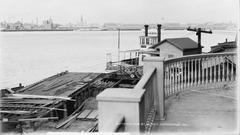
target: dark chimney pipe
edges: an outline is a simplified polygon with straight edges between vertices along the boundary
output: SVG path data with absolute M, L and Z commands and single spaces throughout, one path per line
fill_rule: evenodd
M 157 32 L 158 42 L 161 42 L 161 26 L 163 25 L 159 24 L 157 26 Z
M 144 25 L 145 29 L 145 35 L 147 38 L 148 34 L 148 29 L 149 25 Z

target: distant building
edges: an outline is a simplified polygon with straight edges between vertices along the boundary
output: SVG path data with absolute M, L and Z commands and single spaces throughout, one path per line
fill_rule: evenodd
M 226 41 L 222 43 L 218 43 L 218 45 L 212 46 L 211 45 L 211 49 L 210 53 L 214 53 L 227 52 L 236 52 L 237 48 L 237 46 L 236 41 L 230 41 L 230 42 L 226 40 Z
M 51 18 L 47 20 L 44 20 L 43 22 L 42 29 L 49 30 L 53 29 L 53 22 Z
M 33 24 L 27 23 L 25 23 L 23 24 L 24 30 L 32 30 L 34 28 Z
M 202 53 L 201 50 L 202 46 L 200 47 L 199 48 L 198 43 L 189 38 L 185 37 L 186 38 L 169 38 L 165 39 L 159 43 L 151 46 L 150 48 L 154 49 L 158 51 L 159 51 L 160 56 L 163 57 L 169 58 L 176 57 L 180 57 L 186 55 L 200 54 Z

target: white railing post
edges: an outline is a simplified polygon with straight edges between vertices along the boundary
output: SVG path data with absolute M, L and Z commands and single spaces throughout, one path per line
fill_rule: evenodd
M 143 61 L 144 62 L 143 67 L 143 74 L 147 72 L 148 70 L 152 68 L 156 68 L 157 69 L 156 73 L 157 73 L 157 90 L 158 91 L 154 92 L 154 105 L 155 105 L 157 109 L 157 113 L 159 114 L 161 120 L 165 120 L 165 101 L 164 96 L 165 98 L 164 87 L 164 58 L 160 57 L 145 57 Z

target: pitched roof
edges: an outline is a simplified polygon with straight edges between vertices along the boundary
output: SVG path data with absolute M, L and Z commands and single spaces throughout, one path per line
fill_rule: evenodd
M 162 41 L 161 42 L 154 45 L 149 48 L 155 48 L 161 45 L 162 43 L 167 42 L 168 42 L 178 48 L 182 50 L 191 49 L 198 48 L 198 43 L 191 39 L 187 37 L 183 37 L 185 38 L 167 38 Z

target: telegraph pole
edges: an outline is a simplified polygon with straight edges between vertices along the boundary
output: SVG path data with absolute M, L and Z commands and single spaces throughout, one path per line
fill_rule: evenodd
M 188 27 L 187 30 L 190 31 L 195 31 L 197 36 L 198 36 L 198 46 L 201 47 L 201 33 L 205 33 L 212 34 L 212 33 L 211 29 L 210 31 L 206 31 L 201 28 L 192 28 Z

